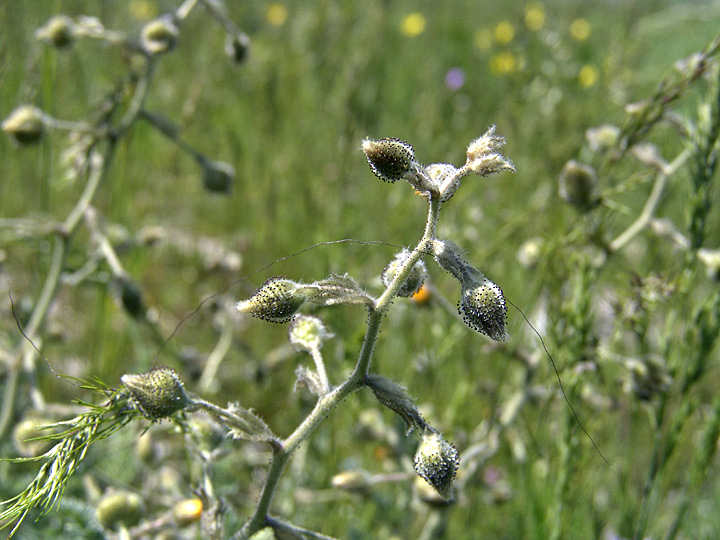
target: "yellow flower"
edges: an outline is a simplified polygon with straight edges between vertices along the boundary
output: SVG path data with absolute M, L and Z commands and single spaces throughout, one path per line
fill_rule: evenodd
M 583 66 L 580 70 L 578 74 L 578 81 L 580 85 L 584 88 L 588 88 L 594 85 L 598 81 L 599 77 L 599 72 L 597 68 L 593 65 L 588 64 Z
M 271 26 L 278 27 L 282 26 L 285 22 L 287 18 L 288 14 L 288 10 L 284 5 L 277 3 L 272 3 L 267 7 L 266 14 L 266 19 Z
M 582 42 L 588 39 L 591 33 L 591 25 L 585 18 L 579 18 L 574 20 L 571 24 L 569 29 L 571 37 L 578 42 Z
M 487 28 L 481 28 L 476 31 L 473 36 L 473 42 L 476 48 L 481 51 L 484 52 L 488 51 L 492 46 L 493 42 L 493 36 L 491 31 Z
M 538 31 L 544 26 L 545 20 L 545 14 L 543 5 L 540 3 L 531 3 L 526 6 L 526 9 L 524 21 L 527 28 L 533 31 Z
M 494 34 L 496 42 L 500 45 L 506 45 L 511 42 L 514 38 L 515 34 L 515 30 L 512 24 L 508 21 L 501 21 L 495 28 Z
M 518 59 L 511 51 L 502 51 L 494 55 L 490 60 L 490 72 L 494 75 L 505 75 L 514 72 L 518 69 Z
M 410 37 L 415 37 L 424 32 L 426 25 L 426 19 L 420 12 L 413 12 L 403 18 L 400 24 L 400 30 L 403 35 Z

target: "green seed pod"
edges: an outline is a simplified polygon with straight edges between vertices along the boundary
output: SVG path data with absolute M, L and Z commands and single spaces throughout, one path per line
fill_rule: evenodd
M 153 55 L 159 55 L 170 51 L 176 46 L 179 31 L 177 27 L 168 16 L 162 16 L 148 23 L 142 28 L 140 41 L 143 47 L 148 54 Z
M 459 454 L 455 446 L 445 441 L 439 433 L 432 431 L 428 431 L 423 436 L 422 441 L 414 457 L 414 467 L 417 474 L 425 480 L 445 499 L 450 499 L 452 495 L 452 486 L 460 461 Z
M 119 492 L 112 492 L 104 496 L 99 502 L 96 509 L 97 519 L 102 526 L 108 529 L 114 530 L 120 526 L 131 527 L 137 524 L 143 516 L 144 511 L 142 499 L 137 494 L 124 491 Z
M 75 26 L 73 20 L 69 17 L 65 15 L 57 15 L 48 20 L 42 27 L 37 30 L 36 35 L 37 38 L 59 49 L 69 48 L 75 42 Z
M 43 113 L 40 109 L 31 105 L 21 105 L 13 110 L 7 118 L 1 123 L 0 128 L 6 132 L 18 145 L 27 145 L 34 144 L 40 141 L 45 132 L 45 125 Z
M 226 194 L 230 192 L 231 186 L 235 175 L 235 171 L 233 167 L 227 163 L 216 161 L 208 161 L 203 161 L 202 168 L 202 179 L 204 188 L 209 192 Z
M 400 288 L 397 294 L 402 297 L 409 297 L 416 293 L 422 285 L 427 275 L 426 267 L 423 261 L 419 260 L 414 266 L 406 279 Z M 387 287 L 392 283 L 405 261 L 407 261 L 411 254 L 409 250 L 405 249 L 398 253 L 392 261 L 386 266 L 381 275 L 381 279 L 384 286 Z
M 290 326 L 289 331 L 289 341 L 296 347 L 301 350 L 309 351 L 318 350 L 322 347 L 323 343 L 335 335 L 328 331 L 323 321 L 319 317 L 301 314 L 295 317 Z
M 473 281 L 468 285 L 463 287 L 461 299 L 458 306 L 458 312 L 469 327 L 497 341 L 502 341 L 506 338 L 505 328 L 507 312 L 507 307 L 502 290 L 498 285 L 483 277 L 479 280 Z
M 183 385 L 176 371 L 166 366 L 160 366 L 140 374 L 127 374 L 122 376 L 121 380 L 130 391 L 133 401 L 148 419 L 155 420 L 163 419 L 184 408 L 189 404 L 189 400 L 184 390 Z
M 307 296 L 301 292 L 302 287 L 298 283 L 279 277 L 273 277 L 265 282 L 249 300 L 237 302 L 237 310 L 269 322 L 285 323 L 291 321 L 295 314 L 306 300 Z
M 582 164 L 574 160 L 570 160 L 565 164 L 560 175 L 558 185 L 558 191 L 561 198 L 574 206 L 579 210 L 587 210 L 592 208 L 600 201 L 596 191 L 598 180 L 595 170 L 591 167 Z
M 363 140 L 362 145 L 362 149 L 372 170 L 375 175 L 384 181 L 392 183 L 400 179 L 405 178 L 405 175 L 411 172 L 415 157 L 413 148 L 409 143 L 393 138 L 384 138 L 376 141 L 368 139 Z

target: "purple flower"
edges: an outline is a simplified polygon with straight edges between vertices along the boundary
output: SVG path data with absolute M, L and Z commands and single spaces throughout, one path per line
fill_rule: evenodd
M 465 75 L 464 71 L 460 68 L 454 67 L 447 72 L 445 76 L 445 84 L 448 89 L 455 91 L 460 89 L 464 85 L 465 81 Z

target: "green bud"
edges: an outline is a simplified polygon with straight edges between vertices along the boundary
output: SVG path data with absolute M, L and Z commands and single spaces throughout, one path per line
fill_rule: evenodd
M 461 299 L 458 306 L 458 312 L 469 327 L 497 341 L 503 341 L 506 336 L 505 330 L 507 307 L 502 290 L 498 285 L 484 277 L 479 280 L 473 281 L 468 285 L 463 287 Z
M 459 454 L 455 446 L 445 441 L 439 433 L 432 431 L 428 431 L 423 436 L 422 441 L 414 457 L 414 466 L 416 473 L 435 489 L 444 499 L 450 499 L 452 495 L 452 486 L 460 461 Z
M 147 309 L 142 297 L 142 292 L 139 286 L 129 279 L 121 279 L 119 284 L 120 286 L 120 299 L 124 309 L 126 310 L 129 315 L 136 319 L 137 319 L 145 315 Z
M 112 492 L 104 496 L 99 502 L 96 509 L 97 518 L 100 524 L 105 528 L 113 530 L 122 525 L 126 527 L 131 527 L 137 524 L 143 516 L 144 511 L 142 499 L 137 494 L 124 491 L 119 492 Z
M 386 378 L 376 375 L 371 374 L 366 376 L 365 381 L 381 404 L 393 411 L 401 417 L 405 423 L 408 435 L 415 427 L 419 430 L 426 431 L 429 427 L 413 400 L 407 394 L 404 388 Z
M 279 277 L 273 277 L 265 282 L 249 300 L 237 302 L 237 310 L 269 322 L 285 323 L 291 321 L 296 313 L 307 299 L 306 295 L 302 293 L 302 286 L 295 282 Z
M 130 391 L 133 400 L 146 417 L 152 420 L 159 420 L 167 417 L 189 405 L 189 400 L 184 391 L 183 384 L 175 370 L 166 366 L 160 366 L 140 374 L 127 374 L 122 376 L 121 380 Z
M 41 110 L 31 105 L 21 105 L 13 110 L 7 118 L 1 123 L 0 128 L 6 132 L 18 145 L 27 145 L 34 144 L 40 141 L 45 131 L 45 125 L 44 116 Z
M 42 455 L 53 447 L 57 441 L 49 440 L 34 440 L 40 437 L 52 435 L 58 431 L 55 429 L 42 429 L 43 427 L 55 423 L 50 419 L 31 416 L 20 421 L 15 427 L 13 431 L 13 437 L 16 448 L 22 457 L 34 457 Z
M 227 163 L 216 161 L 204 161 L 202 165 L 203 171 L 203 175 L 202 179 L 204 188 L 209 192 L 226 194 L 230 192 L 231 185 L 235 175 L 235 171 L 233 167 Z
M 397 294 L 402 297 L 410 297 L 418 291 L 424 282 L 427 273 L 425 265 L 423 261 L 419 260 L 414 266 L 406 279 L 400 288 Z M 381 275 L 381 279 L 384 286 L 389 287 L 403 265 L 407 261 L 411 254 L 409 250 L 404 249 L 395 256 L 395 257 L 385 268 Z
M 362 149 L 373 172 L 376 176 L 383 180 L 391 183 L 404 178 L 407 174 L 411 172 L 415 157 L 413 148 L 409 143 L 393 138 L 384 138 L 376 141 L 368 139 L 363 140 L 362 145 Z
M 588 210 L 597 204 L 599 200 L 596 190 L 598 181 L 594 168 L 582 164 L 574 160 L 570 160 L 565 165 L 562 170 L 559 178 L 558 191 L 562 199 L 571 204 L 580 210 Z
M 65 15 L 57 15 L 48 20 L 45 25 L 38 29 L 36 33 L 37 38 L 59 49 L 68 48 L 74 43 L 75 37 L 75 26 L 73 20 L 69 17 Z
M 295 317 L 290 326 L 289 331 L 289 341 L 296 347 L 302 350 L 309 351 L 318 350 L 322 347 L 323 343 L 334 336 L 331 332 L 329 332 L 321 319 L 315 316 L 301 314 Z
M 151 55 L 159 55 L 170 51 L 176 46 L 179 31 L 177 27 L 168 16 L 162 16 L 146 24 L 141 31 L 141 43 L 146 52 Z

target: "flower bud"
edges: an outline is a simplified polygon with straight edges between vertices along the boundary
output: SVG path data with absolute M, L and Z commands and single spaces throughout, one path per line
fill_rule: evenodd
M 471 282 L 468 286 L 463 286 L 462 294 L 458 309 L 459 314 L 463 317 L 464 322 L 471 328 L 497 341 L 502 341 L 506 338 L 505 328 L 507 308 L 502 290 L 498 285 L 483 277 L 482 279 Z
M 450 499 L 452 495 L 452 486 L 460 461 L 459 454 L 455 446 L 445 441 L 439 433 L 432 431 L 428 431 L 423 436 L 422 441 L 414 457 L 414 467 L 417 474 L 425 480 L 445 499 Z
M 381 404 L 393 411 L 401 417 L 405 423 L 406 427 L 406 432 L 409 433 L 414 429 L 425 431 L 429 427 L 413 400 L 407 394 L 404 388 L 397 384 L 385 378 L 378 375 L 367 375 L 365 381 Z
M 141 35 L 141 43 L 146 52 L 151 55 L 156 55 L 165 53 L 170 51 L 176 46 L 179 31 L 177 27 L 168 16 L 162 16 L 148 23 L 142 28 Z
M 125 491 L 113 492 L 106 495 L 99 501 L 96 509 L 96 513 L 98 521 L 103 527 L 113 530 L 122 525 L 126 527 L 131 527 L 139 522 L 144 512 L 142 500 L 138 494 Z
M 241 32 L 234 35 L 228 34 L 225 44 L 225 51 L 227 55 L 232 61 L 236 65 L 243 63 L 246 58 L 250 43 L 250 38 L 244 33 Z
M 410 297 L 419 290 L 423 283 L 427 273 L 425 265 L 422 260 L 418 260 L 401 286 L 397 294 L 402 297 Z M 409 258 L 411 254 L 410 250 L 404 249 L 398 253 L 392 261 L 386 266 L 381 275 L 382 282 L 385 287 L 389 287 L 403 265 Z
M 208 161 L 203 162 L 202 166 L 203 172 L 202 180 L 204 188 L 209 192 L 226 194 L 230 192 L 231 185 L 235 175 L 235 171 L 233 167 L 227 163 L 216 161 Z
M 315 316 L 300 314 L 292 322 L 289 329 L 289 339 L 291 343 L 299 349 L 309 351 L 318 350 L 322 347 L 323 343 L 334 336 L 331 332 L 329 332 L 321 319 Z
M 295 282 L 278 277 L 273 277 L 266 281 L 249 300 L 237 302 L 237 310 L 269 322 L 285 323 L 291 321 L 295 314 L 306 300 L 307 296 L 303 294 L 301 285 Z
M 44 41 L 59 49 L 68 48 L 74 43 L 75 37 L 75 26 L 73 20 L 69 17 L 65 15 L 57 15 L 48 20 L 45 24 L 37 30 L 36 37 L 42 41 Z
M 186 527 L 199 520 L 202 514 L 203 508 L 203 502 L 198 498 L 182 500 L 174 506 L 172 512 L 173 518 L 176 524 L 180 527 Z
M 506 170 L 515 171 L 514 165 L 509 160 L 499 153 L 499 149 L 505 144 L 505 138 L 494 135 L 496 127 L 493 125 L 483 136 L 470 143 L 467 150 L 467 161 L 466 165 L 469 170 L 481 176 L 486 176 Z
M 409 143 L 393 138 L 384 138 L 377 141 L 368 139 L 363 140 L 362 145 L 362 149 L 372 170 L 375 175 L 384 181 L 393 183 L 399 179 L 405 178 L 405 175 L 411 172 L 415 157 L 413 148 Z
M 184 408 L 189 404 L 189 400 L 185 393 L 182 383 L 175 370 L 166 366 L 160 366 L 140 374 L 127 374 L 121 377 L 121 380 L 130 391 L 133 400 L 146 417 L 152 420 L 160 420 Z
M 449 241 L 435 239 L 432 243 L 432 253 L 439 266 L 459 280 L 462 284 L 476 279 L 483 275 L 468 263 L 462 256 L 462 250 L 456 245 Z
M 27 145 L 39 142 L 44 134 L 45 130 L 44 116 L 41 110 L 31 105 L 21 105 L 13 110 L 0 126 L 14 141 L 20 145 Z
M 574 160 L 569 160 L 563 168 L 559 178 L 558 190 L 561 197 L 567 202 L 571 204 L 580 210 L 586 210 L 591 208 L 597 204 L 598 198 L 596 191 L 597 181 L 597 176 L 593 168 L 582 164 Z

